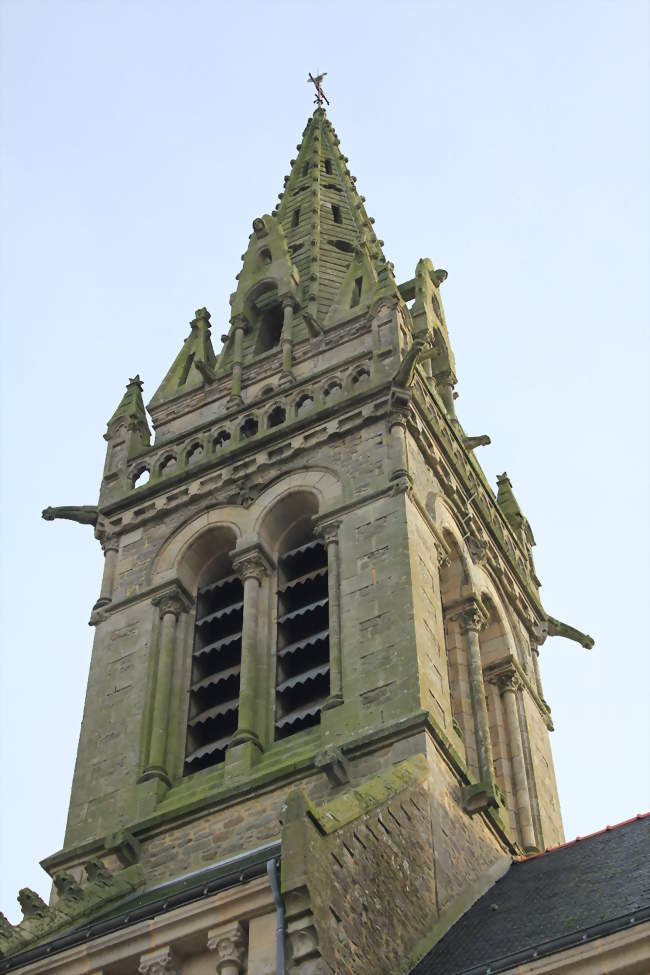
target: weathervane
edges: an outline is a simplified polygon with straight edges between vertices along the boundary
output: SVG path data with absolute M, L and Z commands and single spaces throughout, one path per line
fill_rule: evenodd
M 308 78 L 308 82 L 311 82 L 315 86 L 316 94 L 314 101 L 319 109 L 323 107 L 323 101 L 328 105 L 330 104 L 321 87 L 321 82 L 328 72 L 319 73 L 315 78 L 310 71 Z

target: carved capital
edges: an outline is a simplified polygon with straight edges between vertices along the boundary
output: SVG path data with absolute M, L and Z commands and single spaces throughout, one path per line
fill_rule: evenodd
M 235 552 L 232 563 L 234 571 L 244 581 L 248 578 L 254 578 L 260 583 L 273 570 L 273 563 L 271 559 L 259 544 L 254 544 L 243 549 L 239 552 Z
M 459 605 L 456 611 L 450 618 L 456 621 L 465 632 L 473 632 L 477 633 L 484 628 L 487 622 L 487 615 L 481 603 L 476 597 L 473 597 Z
M 318 537 L 328 546 L 333 543 L 338 543 L 339 539 L 339 533 L 341 522 L 340 520 L 334 520 L 315 525 L 314 534 Z
M 509 670 L 494 674 L 488 678 L 489 682 L 495 684 L 498 688 L 502 696 L 506 693 L 510 692 L 515 693 L 522 685 L 521 679 L 514 668 Z
M 138 971 L 142 975 L 180 975 L 181 970 L 180 965 L 169 945 L 153 952 L 149 952 L 141 956 Z
M 247 951 L 247 931 L 239 921 L 233 925 L 209 932 L 207 946 L 209 950 L 215 952 L 217 959 L 217 964 L 216 968 L 218 975 L 237 975 L 244 970 Z
M 153 605 L 158 607 L 161 618 L 168 614 L 174 615 L 177 619 L 183 612 L 187 612 L 192 604 L 186 594 L 182 592 L 179 588 L 175 587 L 157 595 L 152 600 Z

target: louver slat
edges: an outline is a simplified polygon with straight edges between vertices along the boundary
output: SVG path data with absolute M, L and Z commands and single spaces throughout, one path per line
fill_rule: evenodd
M 208 709 L 200 713 L 189 721 L 189 726 L 194 728 L 197 724 L 201 724 L 211 719 L 235 710 L 238 708 L 238 698 L 232 700 Z
M 321 641 L 326 641 L 329 637 L 329 629 L 325 629 L 287 645 L 278 651 L 278 657 L 283 657 L 305 648 L 313 645 Z
M 329 673 L 329 663 L 325 663 L 306 671 L 300 673 L 282 682 L 277 688 L 279 693 L 287 689 L 292 688 L 300 684 L 313 680 L 318 676 L 322 676 Z
M 211 643 L 201 647 L 195 648 L 193 653 L 194 657 L 198 657 L 216 650 L 220 650 L 241 639 L 242 632 L 240 631 L 229 635 Z
M 240 675 L 241 666 L 238 665 L 210 675 L 194 683 L 191 688 L 192 691 L 197 691 L 230 679 L 231 677 Z
M 294 723 L 307 717 L 312 717 L 319 714 L 327 698 L 323 697 L 303 708 L 299 708 L 285 715 L 276 722 L 276 727 L 281 728 Z
M 196 626 L 199 627 L 207 623 L 220 618 L 233 612 L 242 610 L 243 606 L 243 600 L 231 604 L 196 620 Z

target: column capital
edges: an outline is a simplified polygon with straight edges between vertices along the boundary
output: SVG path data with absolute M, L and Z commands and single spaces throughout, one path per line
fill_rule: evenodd
M 105 556 L 109 551 L 117 552 L 119 549 L 120 539 L 114 536 L 104 538 L 101 542 L 102 548 Z
M 319 521 L 314 524 L 314 534 L 322 540 L 327 545 L 334 543 L 338 543 L 339 539 L 339 532 L 341 524 L 341 519 L 333 519 L 322 522 Z
M 239 922 L 230 925 L 219 927 L 208 932 L 207 948 L 211 951 L 215 951 L 217 958 L 217 975 L 228 975 L 243 972 L 246 959 L 247 947 L 246 928 Z
M 494 675 L 493 681 L 497 686 L 502 696 L 506 693 L 510 692 L 514 693 L 522 687 L 522 683 L 521 679 L 514 669 Z
M 233 552 L 232 563 L 234 572 L 240 576 L 244 582 L 248 578 L 255 578 L 260 584 L 262 579 L 273 571 L 274 563 L 261 542 L 256 542 Z
M 457 621 L 464 631 L 477 633 L 486 626 L 488 618 L 487 612 L 480 600 L 477 596 L 472 596 L 456 605 L 450 616 L 452 620 Z
M 161 618 L 168 614 L 174 615 L 177 619 L 183 612 L 187 612 L 193 604 L 187 593 L 178 586 L 168 589 L 152 598 L 152 604 L 157 607 Z
M 140 958 L 140 962 L 138 968 L 139 975 L 180 975 L 181 969 L 171 947 L 166 946 L 155 951 L 144 953 Z

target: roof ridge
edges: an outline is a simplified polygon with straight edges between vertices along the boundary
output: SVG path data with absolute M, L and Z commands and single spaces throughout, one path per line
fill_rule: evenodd
M 646 819 L 650 816 L 650 811 L 643 813 L 639 813 L 628 819 L 612 825 L 607 826 L 583 836 L 577 836 L 571 840 L 565 842 L 551 847 L 547 847 L 542 851 L 528 855 L 513 858 L 514 862 L 524 862 L 536 859 L 549 853 L 556 852 L 579 843 L 618 829 L 634 822 Z

